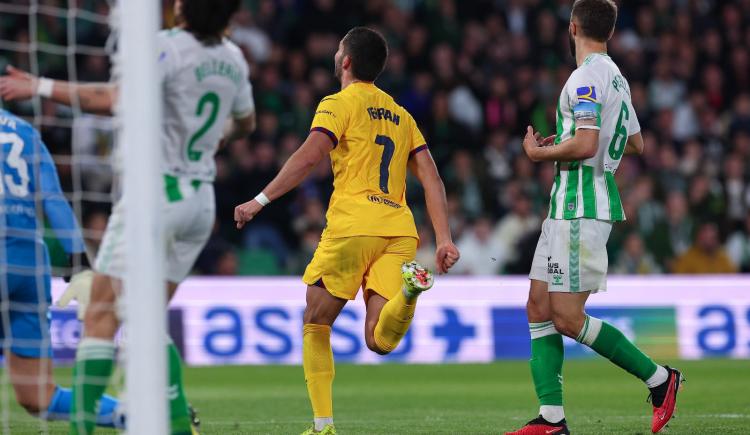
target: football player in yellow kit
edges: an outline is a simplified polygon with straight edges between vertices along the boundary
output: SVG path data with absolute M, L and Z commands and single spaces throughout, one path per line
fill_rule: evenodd
M 342 85 L 342 90 L 321 100 L 314 117 L 309 137 L 289 159 L 272 182 L 252 200 L 236 207 L 234 217 L 239 228 L 252 219 L 265 205 L 296 187 L 326 154 L 330 154 L 334 177 L 334 189 L 327 213 L 327 225 L 318 248 L 303 277 L 307 289 L 303 336 L 303 367 L 314 415 L 314 425 L 304 433 L 335 434 L 332 407 L 333 357 L 330 342 L 331 326 L 346 303 L 354 298 L 362 287 L 367 309 L 365 337 L 368 348 L 380 354 L 386 354 L 394 350 L 407 331 L 414 314 L 417 296 L 432 286 L 433 274 L 414 261 L 418 240 L 414 219 L 405 199 L 407 167 L 424 186 L 426 203 L 436 236 L 436 266 L 439 273 L 446 273 L 459 259 L 459 253 L 452 241 L 447 218 L 445 190 L 426 143 L 412 116 L 373 83 L 385 66 L 388 53 L 386 41 L 379 32 L 359 26 L 348 32 L 340 43 L 335 58 L 335 73 Z

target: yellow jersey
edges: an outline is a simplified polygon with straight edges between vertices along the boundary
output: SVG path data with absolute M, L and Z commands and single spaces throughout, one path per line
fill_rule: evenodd
M 312 122 L 311 130 L 326 133 L 335 145 L 330 154 L 334 178 L 334 189 L 327 212 L 327 225 L 322 238 L 339 238 L 357 236 L 373 236 L 394 237 L 403 236 L 418 237 L 413 217 L 405 198 L 407 167 L 410 156 L 427 149 L 426 143 L 413 118 L 405 109 L 395 103 L 393 98 L 371 83 L 354 82 L 338 93 L 323 98 L 319 104 Z

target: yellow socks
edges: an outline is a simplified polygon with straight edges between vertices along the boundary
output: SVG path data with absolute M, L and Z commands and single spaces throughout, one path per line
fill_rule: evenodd
M 330 341 L 331 327 L 326 325 L 305 324 L 303 328 L 303 365 L 306 383 L 315 419 L 332 419 L 332 385 L 335 373 L 332 351 Z
M 374 339 L 379 349 L 386 352 L 390 352 L 394 350 L 407 332 L 414 315 L 416 304 L 416 299 L 408 300 L 401 290 L 397 295 L 385 304 L 380 314 L 379 319 L 374 331 Z

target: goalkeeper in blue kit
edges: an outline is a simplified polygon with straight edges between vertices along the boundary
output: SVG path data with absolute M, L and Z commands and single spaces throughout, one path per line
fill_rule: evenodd
M 51 301 L 51 270 L 49 254 L 43 238 L 45 220 L 79 272 L 73 278 L 73 282 L 85 280 L 90 273 L 84 245 L 76 218 L 61 189 L 54 163 L 38 132 L 28 123 L 0 108 L 0 237 L 0 336 L 1 348 L 18 403 L 32 414 L 47 420 L 69 420 L 73 392 L 54 383 L 52 371 L 52 354 L 49 329 L 50 325 L 49 305 Z M 110 396 L 104 396 L 101 401 L 96 420 L 99 426 L 114 427 L 118 402 Z

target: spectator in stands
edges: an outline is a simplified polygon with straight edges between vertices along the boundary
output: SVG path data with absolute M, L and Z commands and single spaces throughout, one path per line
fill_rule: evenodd
M 539 228 L 541 224 L 541 220 L 538 215 L 534 213 L 530 199 L 523 192 L 517 191 L 513 196 L 511 211 L 502 218 L 496 226 L 491 236 L 491 241 L 492 245 L 497 247 L 499 253 L 504 253 L 497 255 L 502 257 L 502 265 L 507 263 L 517 261 L 519 252 L 515 249 L 518 243 L 524 236 L 530 232 L 536 232 Z
M 470 227 L 458 241 L 457 246 L 462 253 L 462 260 L 455 265 L 460 269 L 455 273 L 474 275 L 496 275 L 501 271 L 506 261 L 506 257 L 508 253 L 504 251 L 503 247 L 493 244 L 492 237 L 492 222 L 488 217 L 483 216 L 476 219 Z
M 642 275 L 658 273 L 662 272 L 651 254 L 646 251 L 642 239 L 638 233 L 632 232 L 626 237 L 623 250 L 620 253 L 612 269 L 615 274 L 635 274 Z
M 647 236 L 647 246 L 654 256 L 659 264 L 663 264 L 670 270 L 675 257 L 679 256 L 689 248 L 691 243 L 693 231 L 693 222 L 691 218 L 687 213 L 687 201 L 684 193 L 677 191 L 673 191 L 667 195 L 666 212 L 665 219 L 657 223 L 653 231 Z
M 555 173 L 552 165 L 534 165 L 517 155 L 527 119 L 546 134 L 554 134 L 556 99 L 574 64 L 566 45 L 571 1 L 427 0 L 298 1 L 246 0 L 230 35 L 242 48 L 250 64 L 259 125 L 257 134 L 228 145 L 217 158 L 217 236 L 237 250 L 241 270 L 247 248 L 269 252 L 278 264 L 306 249 L 304 225 L 293 228 L 293 222 L 310 221 L 311 207 L 326 206 L 331 192 L 331 164 L 325 161 L 299 189 L 264 212 L 265 220 L 239 234 L 232 225 L 233 205 L 257 185 L 263 185 L 306 136 L 315 101 L 336 91 L 330 64 L 339 37 L 353 24 L 368 24 L 383 30 L 392 48 L 388 66 L 377 84 L 411 112 L 423 131 L 443 177 L 456 181 L 449 192 L 452 228 L 458 241 L 467 220 L 487 215 L 493 225 L 515 214 L 515 192 L 522 191 L 530 201 L 534 215 L 544 214 Z M 638 232 L 644 242 L 644 255 L 651 254 L 662 271 L 671 271 L 671 262 L 691 245 L 694 222 L 719 222 L 723 233 L 741 230 L 750 204 L 750 90 L 750 18 L 742 2 L 634 1 L 620 2 L 620 21 L 609 50 L 628 81 L 646 145 L 644 156 L 624 158 L 617 175 L 629 221 L 611 234 L 610 260 L 616 263 L 629 249 L 631 232 Z M 78 127 L 90 129 L 89 120 L 74 118 L 77 131 L 71 132 L 70 112 L 44 104 L 42 134 L 52 153 L 60 157 L 58 169 L 66 191 L 78 185 L 95 194 L 107 193 L 107 177 L 88 171 L 85 178 L 65 163 L 72 150 L 82 157 L 80 144 L 87 144 L 86 155 L 106 158 L 110 148 Z M 79 79 L 104 80 L 109 70 L 106 52 L 94 57 L 86 49 L 73 57 Z M 28 18 L 20 14 L 0 15 L 0 40 L 29 44 Z M 62 45 L 69 44 L 65 22 L 41 13 L 37 41 Z M 77 19 L 75 41 L 91 47 L 103 47 L 108 34 L 107 25 Z M 41 52 L 37 56 L 39 72 L 47 77 L 68 79 L 67 57 Z M 0 50 L 0 68 L 9 62 L 28 70 L 30 58 L 26 52 Z M 85 11 L 108 14 L 108 2 L 84 0 L 73 3 Z M 418 222 L 426 222 L 419 192 L 408 192 Z M 524 254 L 505 266 L 508 271 L 524 274 Z M 45 6 L 67 8 L 69 0 L 45 0 Z M 165 22 L 171 22 L 172 0 L 164 0 Z M 12 108 L 18 112 L 33 115 L 32 104 Z M 100 205 L 83 203 L 86 215 Z M 517 251 L 508 240 L 503 249 Z M 87 160 L 76 159 L 77 165 L 87 165 Z
M 746 273 L 750 272 L 750 214 L 746 214 L 743 228 L 734 232 L 730 237 L 727 243 L 727 252 L 733 262 L 742 272 Z
M 721 245 L 717 226 L 713 223 L 704 223 L 699 227 L 696 237 L 694 245 L 683 254 L 675 260 L 673 271 L 676 273 L 693 274 L 733 273 L 738 270 L 728 255 Z

